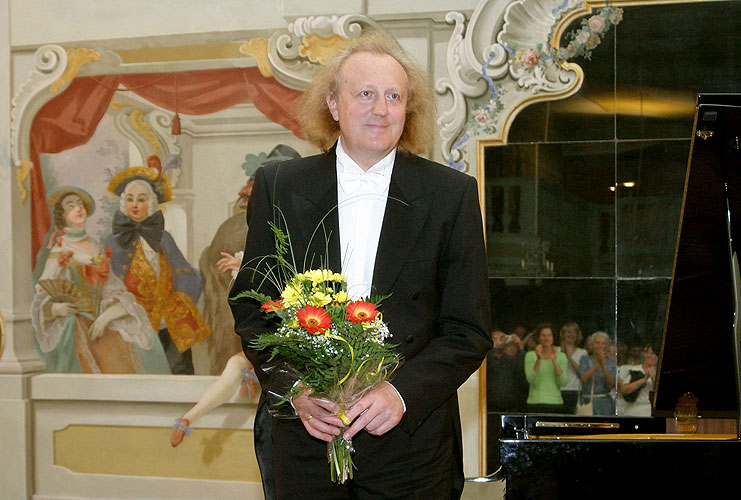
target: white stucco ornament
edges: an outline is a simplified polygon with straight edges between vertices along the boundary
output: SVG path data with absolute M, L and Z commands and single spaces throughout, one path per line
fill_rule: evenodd
M 566 37 L 571 41 L 566 47 L 558 47 L 564 28 L 577 18 L 592 11 L 585 0 L 483 0 L 478 4 L 467 23 L 464 15 L 458 12 L 447 13 L 446 22 L 455 25 L 448 45 L 446 61 L 449 76 L 436 80 L 437 93 L 449 96 L 450 105 L 438 117 L 441 136 L 441 153 L 451 167 L 466 171 L 468 166 L 462 153 L 469 141 L 485 138 L 505 142 L 510 124 L 521 109 L 535 101 L 561 99 L 578 91 L 583 80 L 583 72 L 579 66 L 567 61 L 576 56 L 589 57 L 609 28 L 622 20 L 622 10 L 606 7 L 588 19 L 582 21 L 581 27 Z

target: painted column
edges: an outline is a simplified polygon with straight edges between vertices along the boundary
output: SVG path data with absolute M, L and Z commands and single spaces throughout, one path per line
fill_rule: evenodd
M 0 494 L 3 498 L 24 499 L 30 498 L 33 493 L 33 447 L 30 394 L 30 376 L 41 371 L 43 367 L 34 352 L 29 306 L 32 294 L 30 248 L 30 200 L 20 205 L 20 192 L 16 185 L 16 170 L 12 164 L 10 148 L 10 103 L 12 98 L 10 0 L 0 0 L 0 101 L 0 317 L 3 329 L 0 347 L 0 439 L 3 449 L 13 451 L 0 454 Z

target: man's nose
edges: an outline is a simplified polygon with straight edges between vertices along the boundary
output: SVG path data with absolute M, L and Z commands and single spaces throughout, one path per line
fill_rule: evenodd
M 383 116 L 387 115 L 388 108 L 388 104 L 384 98 L 379 98 L 374 101 L 372 110 L 373 114 Z

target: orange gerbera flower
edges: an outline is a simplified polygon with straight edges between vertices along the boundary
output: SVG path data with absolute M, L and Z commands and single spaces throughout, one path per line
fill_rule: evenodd
M 329 329 L 331 325 L 331 319 L 328 313 L 323 309 L 312 305 L 308 305 L 297 311 L 296 315 L 300 325 L 306 329 L 308 333 L 315 334 L 320 334 Z
M 272 300 L 260 305 L 267 315 L 267 313 L 275 312 L 284 309 L 283 305 L 282 300 Z
M 359 323 L 369 321 L 373 321 L 379 313 L 375 305 L 371 303 L 359 300 L 349 303 L 346 307 L 346 319 L 354 323 Z

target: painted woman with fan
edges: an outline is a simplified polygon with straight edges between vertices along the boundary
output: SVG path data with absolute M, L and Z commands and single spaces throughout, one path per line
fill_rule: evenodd
M 110 249 L 104 249 L 100 243 L 86 234 L 85 227 L 88 216 L 93 213 L 95 206 L 92 198 L 84 189 L 64 185 L 51 192 L 47 199 L 54 225 L 48 239 L 48 254 L 38 281 L 31 308 L 32 323 L 35 331 L 37 352 L 47 372 L 68 373 L 171 373 L 160 340 L 152 328 L 145 311 L 117 277 L 110 271 Z

